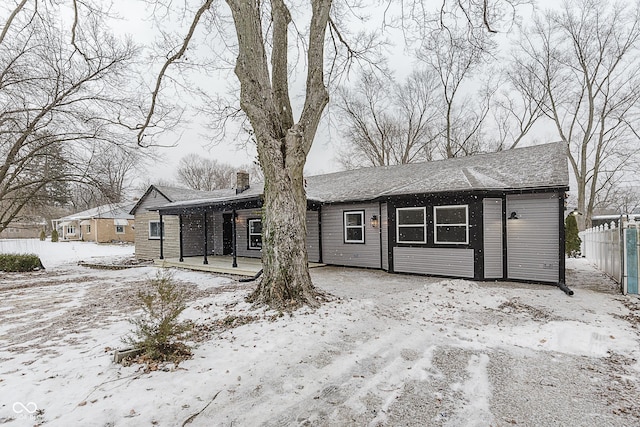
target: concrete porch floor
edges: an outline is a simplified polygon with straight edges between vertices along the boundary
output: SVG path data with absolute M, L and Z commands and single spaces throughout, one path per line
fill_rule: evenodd
M 203 264 L 204 256 L 198 256 L 196 257 L 184 257 L 182 262 L 177 258 L 154 259 L 154 265 L 161 267 L 174 267 L 207 272 L 230 274 L 244 276 L 253 276 L 259 272 L 262 268 L 261 259 L 255 258 L 237 257 L 237 267 L 232 267 L 233 256 L 207 256 L 208 264 Z M 324 266 L 325 264 L 309 262 L 309 268 Z

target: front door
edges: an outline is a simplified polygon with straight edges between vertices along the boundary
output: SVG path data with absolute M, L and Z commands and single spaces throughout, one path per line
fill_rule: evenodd
M 233 253 L 233 247 L 232 243 L 233 233 L 232 214 L 223 214 L 223 255 L 229 255 Z

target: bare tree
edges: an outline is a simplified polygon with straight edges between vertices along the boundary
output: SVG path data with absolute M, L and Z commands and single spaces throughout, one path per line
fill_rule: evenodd
M 539 79 L 534 76 L 531 64 L 521 60 L 511 61 L 510 66 L 503 72 L 505 79 L 502 90 L 495 94 L 492 103 L 492 111 L 496 126 L 497 137 L 496 146 L 489 148 L 493 151 L 516 148 L 534 126 L 544 115 L 543 105 L 546 100 L 546 91 Z
M 340 162 L 347 169 L 365 166 L 376 166 L 402 164 L 432 160 L 434 148 L 433 142 L 436 137 L 435 130 L 435 120 L 438 110 L 433 94 L 437 82 L 435 74 L 425 71 L 411 73 L 405 84 L 401 85 L 372 73 L 364 73 L 353 89 L 342 88 L 338 93 L 337 106 L 346 147 L 340 154 Z
M 567 1 L 559 12 L 550 10 L 535 18 L 533 25 L 522 36 L 520 47 L 525 54 L 530 76 L 545 88 L 544 96 L 537 95 L 546 115 L 553 123 L 560 139 L 568 145 L 568 156 L 577 184 L 577 208 L 585 214 L 578 218 L 580 230 L 588 226 L 600 193 L 621 173 L 637 162 L 638 131 L 631 117 L 640 103 L 640 82 L 637 76 L 640 60 L 638 53 L 640 37 L 640 10 L 637 3 L 632 7 L 619 3 L 614 4 L 592 0 Z
M 442 140 L 440 144 L 442 157 L 449 158 L 469 155 L 481 151 L 481 130 L 488 113 L 493 89 L 489 89 L 488 81 L 484 82 L 483 90 L 475 96 L 464 95 L 465 85 L 471 82 L 477 71 L 481 69 L 487 57 L 496 46 L 484 29 L 469 29 L 466 25 L 460 23 L 460 17 L 451 10 L 449 19 L 441 16 L 436 27 L 431 30 L 430 36 L 425 38 L 417 56 L 437 75 L 440 82 L 439 93 L 443 107 L 442 116 Z
M 99 10 L 94 9 L 82 11 L 80 2 L 69 2 L 76 18 L 68 27 L 62 26 L 63 1 L 51 1 L 38 2 L 23 1 L 9 9 L 3 4 L 2 11 L 10 16 L 0 26 L 0 180 L 0 231 L 26 206 L 59 200 L 67 190 L 64 183 L 73 182 L 91 182 L 91 159 L 97 147 L 112 144 L 119 144 L 126 140 L 121 131 L 128 128 L 120 121 L 120 117 L 135 118 L 130 105 L 137 105 L 131 98 L 125 85 L 129 74 L 129 66 L 136 54 L 136 49 L 130 41 L 120 42 L 102 30 Z
M 182 158 L 179 162 L 177 169 L 177 181 L 193 189 L 205 191 L 211 191 L 217 189 L 231 188 L 235 182 L 235 175 L 236 169 L 230 165 L 192 153 Z

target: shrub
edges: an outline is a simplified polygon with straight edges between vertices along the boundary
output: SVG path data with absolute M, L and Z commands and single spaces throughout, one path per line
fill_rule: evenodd
M 39 257 L 34 254 L 0 254 L 0 271 L 11 272 L 26 272 L 39 270 L 44 268 Z
M 183 342 L 191 328 L 189 323 L 177 319 L 186 307 L 186 292 L 175 283 L 172 273 L 162 270 L 157 273 L 155 278 L 148 280 L 152 291 L 139 291 L 137 295 L 137 303 L 143 311 L 143 316 L 130 320 L 135 328 L 132 335 L 125 337 L 124 342 L 142 350 L 144 355 L 153 361 L 167 361 L 178 362 L 191 355 L 190 348 Z
M 53 229 L 51 235 L 51 241 L 54 242 L 58 242 L 59 238 L 57 230 Z
M 39 235 L 39 240 L 41 241 L 45 241 L 46 239 L 46 234 L 44 230 L 41 230 L 41 231 Z
M 576 218 L 574 215 L 570 214 L 565 218 L 565 252 L 567 256 L 572 257 L 576 257 L 580 256 L 581 239 L 579 235 Z

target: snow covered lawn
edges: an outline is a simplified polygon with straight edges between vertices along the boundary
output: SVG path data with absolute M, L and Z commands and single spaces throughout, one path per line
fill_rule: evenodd
M 104 261 L 129 255 L 133 247 L 59 243 L 54 254 L 45 248 L 40 254 L 48 270 L 29 274 L 6 274 L 0 278 L 0 424 L 11 426 L 147 426 L 226 426 L 283 425 L 360 426 L 640 426 L 639 298 L 617 294 L 612 283 L 583 260 L 569 260 L 568 284 L 575 292 L 573 298 L 550 286 L 504 283 L 486 283 L 390 274 L 378 271 L 328 267 L 311 270 L 315 284 L 336 297 L 316 311 L 302 310 L 291 316 L 249 307 L 243 300 L 253 286 L 204 273 L 176 271 L 174 277 L 190 290 L 190 304 L 184 315 L 210 331 L 210 337 L 198 343 L 192 360 L 147 373 L 139 366 L 125 367 L 112 363 L 112 354 L 131 327 L 126 319 L 132 314 L 135 293 L 156 270 L 153 266 L 114 271 L 87 269 L 76 264 L 102 255 Z M 255 316 L 257 320 L 222 332 L 207 327 L 229 316 Z M 75 250 L 76 256 L 62 255 L 66 245 Z

